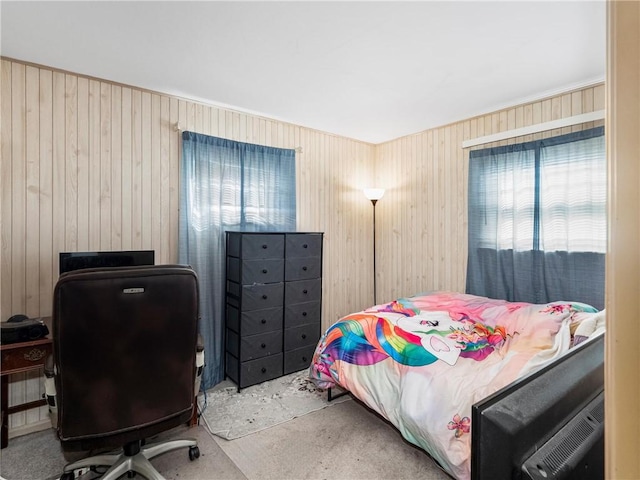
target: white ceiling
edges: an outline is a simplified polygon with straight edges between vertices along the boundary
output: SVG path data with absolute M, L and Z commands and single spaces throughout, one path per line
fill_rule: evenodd
M 273 118 L 372 143 L 378 143 L 537 98 L 605 80 L 606 12 L 604 0 L 544 1 L 509 1 L 318 2 L 164 1 L 110 2 L 0 1 L 1 31 L 0 53 L 6 57 L 31 62 Z

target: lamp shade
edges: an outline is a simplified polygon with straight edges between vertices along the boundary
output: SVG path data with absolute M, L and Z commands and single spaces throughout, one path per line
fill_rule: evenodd
M 376 201 L 382 198 L 385 192 L 385 189 L 377 188 L 368 188 L 363 190 L 364 194 L 365 195 L 367 199 L 372 200 L 377 200 Z

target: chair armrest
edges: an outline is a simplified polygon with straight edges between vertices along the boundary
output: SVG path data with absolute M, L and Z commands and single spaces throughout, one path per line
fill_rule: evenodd
M 53 428 L 56 429 L 58 421 L 57 396 L 55 381 L 55 368 L 53 355 L 49 355 L 45 360 L 44 368 L 45 382 L 45 397 L 47 401 L 51 423 Z
M 53 355 L 48 355 L 46 359 L 45 358 L 44 369 L 44 373 L 47 378 L 52 377 L 54 377 L 54 371 L 55 373 Z
M 194 394 L 196 398 L 200 390 L 201 384 L 201 379 L 205 361 L 204 360 L 204 343 L 203 338 L 199 332 L 197 337 L 196 352 L 196 368 L 195 377 Z

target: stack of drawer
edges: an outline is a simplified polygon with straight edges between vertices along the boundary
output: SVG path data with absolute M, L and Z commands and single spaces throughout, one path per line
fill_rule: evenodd
M 285 290 L 284 303 L 284 374 L 295 372 L 308 367 L 320 336 L 321 318 L 321 299 L 322 283 L 321 274 L 322 260 L 321 256 L 322 246 L 322 234 L 286 234 Z
M 242 388 L 307 368 L 320 335 L 322 248 L 322 233 L 259 233 L 227 232 L 226 245 L 226 342 L 226 375 Z

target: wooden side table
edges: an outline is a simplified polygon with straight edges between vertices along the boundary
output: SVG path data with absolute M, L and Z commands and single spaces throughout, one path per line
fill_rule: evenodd
M 0 370 L 2 415 L 1 436 L 1 443 L 0 448 L 5 448 L 8 444 L 8 416 L 11 414 L 46 405 L 47 403 L 46 399 L 42 399 L 22 404 L 8 407 L 8 375 L 20 373 L 43 367 L 47 358 L 52 352 L 52 341 L 49 334 L 46 338 L 31 341 L 8 344 L 0 346 L 1 357 Z M 50 317 L 42 318 L 51 332 Z

